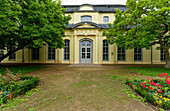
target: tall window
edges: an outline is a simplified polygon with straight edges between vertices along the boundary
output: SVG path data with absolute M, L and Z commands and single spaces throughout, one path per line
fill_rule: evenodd
M 105 22 L 105 23 L 109 22 L 109 17 L 108 16 L 104 16 L 103 18 L 103 22 Z
M 64 60 L 70 60 L 70 40 L 64 40 L 65 44 L 64 53 Z
M 12 53 L 9 57 L 9 60 L 16 60 L 16 52 Z M 14 49 L 16 47 L 11 48 Z
M 142 61 L 142 48 L 134 48 L 134 61 Z
M 2 49 L 0 49 L 0 59 L 4 54 L 4 53 Z
M 118 61 L 125 61 L 126 59 L 126 53 L 125 48 L 124 48 L 120 46 L 118 48 L 118 56 L 117 54 L 118 58 Z
M 166 60 L 165 55 L 165 50 L 163 49 L 161 49 L 161 61 L 165 61 Z
M 39 48 L 32 48 L 32 60 L 39 60 Z
M 90 16 L 81 16 L 81 20 L 82 22 L 86 21 L 91 22 L 92 21 L 92 17 Z
M 108 40 L 103 40 L 103 61 L 108 61 L 109 59 L 109 45 L 107 41 Z
M 51 48 L 50 44 L 49 46 L 48 44 L 48 60 L 55 60 L 55 48 Z

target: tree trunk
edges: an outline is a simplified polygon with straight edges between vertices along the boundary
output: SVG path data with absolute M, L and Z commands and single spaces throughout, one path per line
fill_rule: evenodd
M 0 58 L 0 64 L 1 62 L 1 61 L 8 57 L 9 56 L 13 53 L 23 48 L 24 47 L 25 47 L 24 45 L 23 47 L 19 47 L 7 52 L 7 53 Z
M 169 54 L 169 50 L 168 49 L 166 50 L 165 51 L 166 63 L 165 68 L 170 69 L 170 59 Z

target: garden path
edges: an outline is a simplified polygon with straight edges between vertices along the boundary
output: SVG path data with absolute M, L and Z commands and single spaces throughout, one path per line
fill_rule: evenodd
M 40 77 L 41 82 L 39 86 L 39 92 L 29 98 L 29 100 L 18 105 L 10 111 L 28 111 L 32 108 L 35 111 L 155 111 L 152 107 L 143 103 L 128 97 L 126 93 L 121 91 L 126 87 L 120 85 L 123 79 L 123 75 L 127 77 L 131 76 L 131 72 L 127 69 L 122 68 L 121 66 L 111 65 L 104 65 L 104 67 L 90 68 L 85 68 L 79 67 L 81 68 L 68 67 L 68 65 L 49 65 L 42 69 L 26 74 L 27 75 L 31 75 L 35 76 Z M 114 79 L 109 79 L 110 75 L 118 77 Z

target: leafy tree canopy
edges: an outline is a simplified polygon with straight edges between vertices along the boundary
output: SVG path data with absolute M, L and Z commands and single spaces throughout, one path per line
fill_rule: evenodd
M 127 49 L 131 49 L 136 47 L 141 48 L 145 48 L 149 49 L 152 45 L 160 44 L 157 46 L 159 46 L 165 50 L 166 54 L 166 60 L 170 59 L 169 58 L 169 51 L 168 53 L 170 46 L 170 34 L 169 32 L 170 28 L 169 23 L 170 25 L 170 4 L 169 0 L 138 0 L 140 1 L 132 0 L 127 0 L 126 7 L 127 5 L 127 11 L 122 12 L 121 10 L 117 9 L 116 10 L 115 19 L 113 23 L 113 25 L 109 24 L 107 24 L 111 27 L 107 30 L 106 31 L 105 29 L 103 34 L 107 37 L 109 43 L 111 44 L 116 43 L 118 47 L 119 46 L 123 46 Z
M 71 18 L 70 16 L 66 17 L 64 13 L 65 11 L 66 10 L 61 7 L 61 2 L 60 0 L 56 1 L 50 0 L 0 0 L 0 49 L 6 49 L 8 52 L 1 59 L 0 57 L 0 61 L 7 57 L 14 52 L 15 52 L 29 45 L 33 45 L 33 47 L 40 47 L 46 42 L 53 46 L 55 48 L 61 48 L 65 45 L 63 39 L 65 31 L 64 30 L 66 29 L 69 22 L 68 22 Z

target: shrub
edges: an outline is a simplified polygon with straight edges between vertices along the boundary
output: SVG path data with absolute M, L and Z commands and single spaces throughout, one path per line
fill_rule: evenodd
M 7 69 L 8 70 L 4 73 L 6 74 L 0 74 L 0 105 L 6 103 L 8 98 L 9 97 L 7 96 L 12 94 L 12 97 L 14 97 L 18 96 L 22 94 L 24 94 L 28 91 L 37 86 L 39 82 L 39 78 L 37 77 L 29 76 L 25 76 L 19 77 L 20 73 L 18 73 L 14 75 L 13 74 L 12 72 Z

